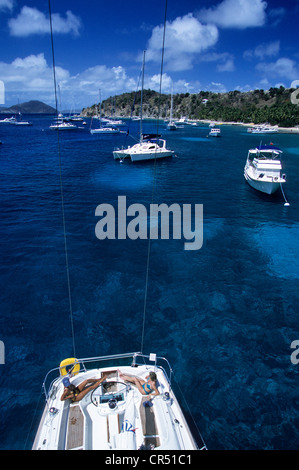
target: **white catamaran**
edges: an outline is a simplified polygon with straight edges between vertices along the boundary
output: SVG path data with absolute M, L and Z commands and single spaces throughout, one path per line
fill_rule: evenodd
M 142 129 L 142 115 L 143 97 L 144 75 L 145 50 L 143 56 L 142 77 L 141 100 L 140 132 L 140 138 L 139 142 L 131 147 L 124 148 L 120 149 L 118 148 L 113 151 L 114 159 L 118 159 L 122 160 L 125 158 L 129 157 L 132 162 L 159 159 L 173 156 L 174 151 L 166 149 L 166 141 L 160 138 L 161 136 L 157 134 L 143 134 Z

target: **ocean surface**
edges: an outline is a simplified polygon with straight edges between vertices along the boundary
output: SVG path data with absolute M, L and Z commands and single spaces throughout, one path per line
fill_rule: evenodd
M 176 156 L 159 162 L 135 163 L 114 161 L 112 153 L 115 146 L 133 143 L 125 134 L 114 136 L 98 136 L 89 134 L 88 125 L 74 132 L 60 133 L 60 159 L 56 132 L 48 130 L 53 118 L 32 116 L 33 127 L 0 126 L 1 259 L 0 269 L 1 299 L 0 340 L 5 344 L 5 364 L 0 364 L 0 449 L 30 449 L 43 411 L 42 383 L 47 372 L 73 353 L 73 340 L 66 271 L 60 187 L 60 167 L 62 178 L 74 336 L 77 358 L 139 351 L 141 346 L 148 244 L 148 240 L 99 240 L 95 235 L 96 207 L 105 202 L 117 208 L 117 196 L 126 196 L 127 204 L 140 203 L 147 207 L 152 203 L 203 205 L 203 247 L 196 251 L 184 250 L 184 239 L 151 240 L 143 353 L 167 357 L 174 371 L 175 384 L 182 393 L 178 398 L 195 432 L 200 431 L 208 449 L 299 449 L 299 366 L 291 362 L 291 343 L 299 339 L 299 135 L 283 134 L 260 136 L 248 134 L 245 127 L 221 125 L 222 138 L 207 138 L 208 125 L 186 126 L 170 133 L 161 122 L 160 129 Z M 256 192 L 244 181 L 243 170 L 248 150 L 261 142 L 272 143 L 283 149 L 283 167 L 288 179 L 283 190 L 290 206 L 286 208 L 281 191 L 271 197 Z M 145 121 L 144 132 L 156 131 L 155 122 Z M 131 132 L 137 135 L 139 123 L 132 123 Z

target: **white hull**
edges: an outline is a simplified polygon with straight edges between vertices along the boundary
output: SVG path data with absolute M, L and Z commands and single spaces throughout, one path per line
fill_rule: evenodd
M 261 125 L 262 126 L 257 126 L 251 127 L 247 129 L 248 132 L 254 134 L 271 134 L 278 133 L 278 128 L 269 126 Z
M 196 450 L 198 447 L 189 429 L 179 405 L 172 391 L 164 369 L 154 364 L 145 364 L 146 357 L 138 353 L 102 358 L 86 359 L 79 361 L 81 370 L 69 380 L 77 387 L 82 381 L 93 378 L 100 379 L 103 373 L 109 374 L 103 384 L 86 394 L 81 401 L 73 403 L 68 400 L 61 402 L 60 398 L 64 390 L 63 375 L 54 380 L 47 393 L 46 389 L 47 402 L 33 446 L 33 450 L 104 450 L 108 451 L 148 449 L 155 450 Z M 148 403 L 148 397 L 142 395 L 135 384 L 127 382 L 121 377 L 120 372 L 127 375 L 137 376 L 143 379 L 148 375 L 150 371 L 155 371 L 158 380 L 157 384 L 160 394 L 152 399 L 151 406 L 143 406 Z M 99 360 L 108 360 L 112 358 L 115 366 L 87 369 L 91 360 L 98 364 Z M 124 358 L 133 358 L 132 365 L 120 366 Z M 170 367 L 167 361 L 161 357 L 156 359 L 163 360 Z M 49 372 L 45 380 L 51 380 Z M 139 357 L 140 365 L 135 365 Z
M 99 128 L 97 129 L 91 129 L 90 132 L 92 134 L 98 134 L 102 135 L 113 134 L 117 134 L 121 131 L 119 129 L 107 128 Z
M 50 126 L 50 129 L 53 130 L 66 131 L 75 130 L 78 128 L 74 125 L 66 123 L 61 123 L 63 124 L 54 124 Z
M 221 130 L 217 128 L 212 128 L 209 133 L 209 136 L 212 137 L 221 137 Z
M 119 159 L 121 160 L 129 157 L 133 163 L 134 162 L 152 160 L 163 158 L 172 157 L 173 153 L 173 151 L 156 152 L 148 153 L 130 153 L 127 151 L 114 151 L 113 154 L 114 155 L 114 159 Z
M 149 142 L 142 142 L 126 149 L 118 149 L 113 152 L 114 159 L 118 159 L 122 160 L 125 158 L 130 158 L 132 162 L 152 160 L 170 157 L 175 153 L 171 150 L 166 149 L 165 144 L 167 143 L 163 140 L 160 141 L 164 144 L 160 146 L 156 143 L 148 141 Z
M 273 194 L 278 190 L 280 186 L 280 182 L 266 181 L 265 181 L 254 179 L 244 170 L 244 176 L 249 185 L 253 188 L 259 191 L 269 195 Z M 286 181 L 282 181 L 283 184 Z

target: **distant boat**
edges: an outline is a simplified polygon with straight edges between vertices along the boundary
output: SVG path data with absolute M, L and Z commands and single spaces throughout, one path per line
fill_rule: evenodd
M 181 117 L 179 120 L 175 121 L 175 124 L 177 124 L 181 125 L 188 124 L 187 119 L 186 117 Z
M 17 118 L 15 116 L 9 117 L 11 118 L 6 118 L 0 121 L 1 124 L 7 124 L 19 126 L 31 126 L 32 124 L 31 122 L 22 120 L 21 116 L 22 116 L 20 112 L 19 114 L 20 118 L 18 121 Z
M 277 157 L 281 155 L 282 151 L 277 147 L 265 145 L 249 150 L 244 170 L 244 177 L 250 186 L 257 190 L 270 195 L 276 192 L 280 186 L 282 184 L 286 182 L 286 175 L 281 174 L 282 168 L 281 161 Z
M 92 123 L 93 119 L 91 120 L 90 131 L 91 134 L 105 135 L 110 134 L 117 134 L 121 131 L 115 126 L 110 124 L 108 119 L 105 119 L 105 126 L 102 126 L 102 122 L 103 120 L 101 115 L 102 113 L 101 91 L 102 90 L 99 90 L 100 101 L 99 114 L 99 115 L 95 117 L 100 120 L 100 127 L 98 128 L 92 129 Z
M 142 109 L 143 97 L 144 75 L 145 50 L 143 55 L 142 76 L 141 101 L 140 128 L 140 138 L 139 143 L 127 148 L 123 149 L 115 149 L 113 152 L 114 159 L 120 159 L 121 161 L 125 158 L 129 157 L 132 162 L 140 161 L 153 160 L 160 158 L 171 157 L 174 153 L 174 152 L 166 148 L 166 142 L 164 139 L 160 139 L 161 136 L 156 134 L 142 134 Z
M 67 119 L 67 121 L 74 122 L 82 122 L 83 120 L 83 118 L 81 116 L 77 115 L 70 115 Z
M 121 131 L 118 128 L 114 127 L 100 127 L 102 128 L 90 129 L 90 133 L 93 134 L 98 134 L 102 135 L 107 134 L 117 134 Z
M 264 124 L 262 125 L 258 125 L 248 128 L 247 131 L 248 133 L 257 134 L 271 134 L 279 132 L 277 126 L 271 126 Z
M 173 86 L 172 84 L 171 101 L 170 118 L 170 120 L 167 126 L 167 129 L 170 130 L 175 130 L 178 128 L 173 120 Z
M 0 123 L 3 124 L 15 124 L 16 120 L 16 119 L 13 115 L 12 117 L 3 119 L 4 120 L 0 120 Z
M 65 121 L 62 114 L 60 113 L 53 124 L 48 127 L 52 130 L 66 131 L 71 130 L 75 130 L 78 128 L 75 125 Z
M 121 127 L 126 126 L 126 122 L 123 121 L 119 119 L 107 119 L 105 124 L 109 126 L 114 126 Z
M 221 136 L 221 132 L 220 128 L 212 127 L 209 133 L 209 136 L 214 137 L 219 137 Z
M 14 124 L 18 126 L 32 126 L 32 122 L 26 121 L 22 119 L 22 117 L 21 113 L 19 113 L 20 119 L 15 121 Z

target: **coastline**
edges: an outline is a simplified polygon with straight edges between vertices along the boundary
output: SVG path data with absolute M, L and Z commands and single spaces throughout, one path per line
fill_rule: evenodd
M 198 122 L 206 123 L 208 124 L 213 123 L 216 125 L 236 125 L 245 127 L 249 128 L 259 124 L 250 123 L 236 122 L 233 121 L 231 122 L 207 120 L 198 120 Z M 299 127 L 294 127 L 288 128 L 286 127 L 272 126 L 277 128 L 279 134 L 280 133 L 286 133 L 299 134 Z

